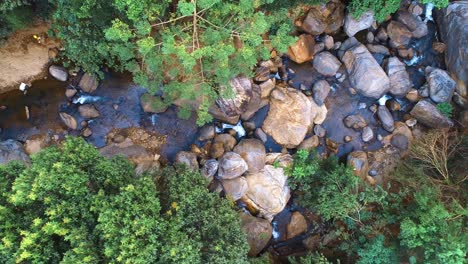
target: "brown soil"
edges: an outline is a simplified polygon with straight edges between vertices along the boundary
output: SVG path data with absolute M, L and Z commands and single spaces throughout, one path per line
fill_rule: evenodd
M 12 90 L 17 89 L 21 82 L 28 83 L 46 76 L 46 70 L 50 60 L 49 53 L 52 57 L 56 53 L 56 49 L 60 44 L 56 41 L 46 38 L 46 33 L 50 26 L 43 22 L 36 22 L 33 26 L 16 32 L 0 47 L 0 93 Z M 41 37 L 39 39 L 33 38 L 35 36 Z

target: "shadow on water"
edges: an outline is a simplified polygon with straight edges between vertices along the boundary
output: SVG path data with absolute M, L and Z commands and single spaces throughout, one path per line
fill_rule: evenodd
M 197 128 L 195 115 L 187 120 L 182 120 L 177 117 L 177 111 L 175 107 L 170 108 L 164 113 L 159 114 L 155 117 L 143 111 L 139 99 L 146 89 L 134 84 L 129 74 L 115 74 L 111 73 L 106 75 L 100 86 L 91 96 L 99 98 L 98 102 L 91 103 L 100 111 L 100 116 L 88 121 L 88 126 L 94 133 L 85 139 L 99 148 L 106 145 L 106 135 L 113 129 L 120 129 L 132 127 L 139 127 L 167 136 L 167 140 L 161 154 L 164 159 L 172 161 L 178 151 L 188 148 L 195 139 Z M 29 137 L 36 134 L 46 134 L 63 136 L 67 134 L 78 135 L 82 127 L 80 123 L 84 120 L 79 114 L 78 109 L 79 104 L 75 104 L 66 98 L 65 93 L 68 83 L 57 81 L 50 77 L 46 80 L 35 81 L 24 96 L 21 91 L 17 90 L 0 95 L 0 106 L 6 106 L 6 110 L 0 110 L 0 140 L 15 139 L 23 142 Z M 58 115 L 60 111 L 68 113 L 76 119 L 79 125 L 77 131 L 68 131 Z M 74 98 L 75 103 L 78 97 L 90 96 L 82 92 Z M 30 118 L 26 118 L 25 105 L 29 108 Z

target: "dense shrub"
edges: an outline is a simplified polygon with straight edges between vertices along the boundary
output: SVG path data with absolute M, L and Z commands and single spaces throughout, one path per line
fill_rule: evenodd
M 158 187 L 152 177 L 145 175 L 135 179 L 130 163 L 120 158 L 109 160 L 101 156 L 94 147 L 77 138 L 70 138 L 60 147 L 52 147 L 34 155 L 30 168 L 14 163 L 0 167 L 0 238 L 0 263 L 99 263 L 233 263 L 241 262 L 246 259 L 248 248 L 236 213 L 228 202 L 209 192 L 205 187 L 205 181 L 199 173 L 189 171 L 183 168 L 169 169 L 159 173 L 168 180 L 164 187 Z M 171 204 L 168 209 L 166 202 L 161 204 L 161 199 Z

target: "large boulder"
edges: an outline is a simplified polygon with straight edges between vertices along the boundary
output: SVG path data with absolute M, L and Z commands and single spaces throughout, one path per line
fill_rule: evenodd
M 25 143 L 24 146 L 25 152 L 29 155 L 35 154 L 43 149 L 47 146 L 49 142 L 49 138 L 48 137 L 44 135 L 38 134 L 39 135 L 34 135 L 28 138 Z
M 387 65 L 387 72 L 390 82 L 390 93 L 396 96 L 404 96 L 409 90 L 413 86 L 409 76 L 408 72 L 406 71 L 406 67 L 404 63 L 400 61 L 397 57 L 389 57 Z
M 228 179 L 233 179 L 240 176 L 246 172 L 248 168 L 248 166 L 244 159 L 238 154 L 234 152 L 226 152 L 219 161 L 218 176 L 218 178 L 223 179 L 221 180 Z
M 63 82 L 67 81 L 68 77 L 68 73 L 66 69 L 63 67 L 53 65 L 49 67 L 49 72 L 51 76 L 58 80 Z
M 262 100 L 262 91 L 260 86 L 255 84 L 253 85 L 252 86 L 252 95 L 250 100 L 245 110 L 241 115 L 241 119 L 244 120 L 248 120 L 252 118 L 259 109 L 265 106 L 264 101 L 266 104 L 267 100 Z
M 261 218 L 255 217 L 245 213 L 241 213 L 242 230 L 246 234 L 248 243 L 250 247 L 248 254 L 250 257 L 254 257 L 258 255 L 265 247 L 269 241 L 272 235 L 272 227 L 269 221 Z
M 256 173 L 248 174 L 246 178 L 248 185 L 248 190 L 246 194 L 246 198 L 251 201 L 254 206 L 258 209 L 260 216 L 262 216 L 268 220 L 272 220 L 274 216 L 284 209 L 290 197 L 290 190 L 287 184 L 287 178 L 282 168 L 276 168 L 270 165 L 266 165 L 264 169 Z
M 226 194 L 229 197 L 234 201 L 238 200 L 244 196 L 247 191 L 248 187 L 247 181 L 246 181 L 245 177 L 236 177 L 238 178 L 231 179 L 227 179 L 221 180 L 221 183 Z
M 206 160 L 201 170 L 201 172 L 202 176 L 203 176 L 211 182 L 218 171 L 219 163 L 218 161 L 214 159 Z
M 448 48 L 445 54 L 445 61 L 448 69 L 451 75 L 457 84 L 457 92 L 461 95 L 467 97 L 468 73 L 468 26 L 468 1 L 453 1 L 448 7 L 436 12 L 437 23 L 439 27 L 440 35 L 442 39 Z
M 311 124 L 312 107 L 311 102 L 303 93 L 295 89 L 289 88 L 276 88 L 271 94 L 269 111 L 262 128 L 264 132 L 271 136 L 276 142 L 289 148 L 293 148 L 299 145 L 303 140 Z
M 76 130 L 78 126 L 78 122 L 77 121 L 74 117 L 67 113 L 63 112 L 62 111 L 59 115 L 61 119 L 67 127 L 73 130 Z
M 429 87 L 429 93 L 430 97 L 433 101 L 437 103 L 446 102 L 450 102 L 454 93 L 456 86 L 455 81 L 450 77 L 446 71 L 439 69 L 434 69 L 427 74 L 426 77 Z
M 312 89 L 314 101 L 318 106 L 322 106 L 324 103 L 331 89 L 331 87 L 327 81 L 325 80 L 320 80 L 316 82 L 315 82 Z
M 336 57 L 329 52 L 328 51 L 324 51 L 317 54 L 313 60 L 313 67 L 321 74 L 327 76 L 334 76 L 342 64 L 341 63 Z
M 250 79 L 243 77 L 236 77 L 230 80 L 230 87 L 221 87 L 224 89 L 231 89 L 234 93 L 234 97 L 229 99 L 223 98 L 217 99 L 214 106 L 210 107 L 209 112 L 216 118 L 227 123 L 234 124 L 238 122 L 240 116 L 247 108 L 252 96 L 252 85 Z
M 80 86 L 82 90 L 88 93 L 92 93 L 93 92 L 98 88 L 99 82 L 96 76 L 86 73 L 81 77 L 79 84 L 79 88 Z
M 196 154 L 192 152 L 186 151 L 182 151 L 178 152 L 175 159 L 175 163 L 187 166 L 189 169 L 194 171 L 199 169 L 199 167 Z
M 346 67 L 352 86 L 360 93 L 365 96 L 378 99 L 390 89 L 390 80 L 378 63 L 364 45 L 358 42 L 354 42 L 354 45 L 344 52 L 342 60 Z
M 352 14 L 350 13 L 347 14 L 346 17 L 344 24 L 344 30 L 346 34 L 350 37 L 353 37 L 356 33 L 360 31 L 368 28 L 371 27 L 374 21 L 374 15 L 372 11 L 368 11 L 364 13 L 363 13 L 360 18 L 354 18 Z
M 253 173 L 258 171 L 262 169 L 265 165 L 266 152 L 263 144 L 260 140 L 256 139 L 243 139 L 234 149 L 233 151 L 241 156 L 246 162 L 248 166 L 247 172 Z
M 413 35 L 405 25 L 397 21 L 391 21 L 387 26 L 387 33 L 392 42 L 392 46 L 396 47 L 408 45 Z
M 341 27 L 343 25 L 345 5 L 338 1 L 329 1 L 328 3 L 319 5 L 315 5 L 310 8 L 308 12 L 306 17 L 301 21 L 296 21 L 296 25 L 300 27 L 304 31 L 310 34 L 315 35 L 319 35 L 323 33 L 332 34 L 336 33 Z
M 425 100 L 421 100 L 414 106 L 410 113 L 411 115 L 417 119 L 417 121 L 429 127 L 434 128 L 447 128 L 453 126 L 453 122 L 439 111 L 436 106 L 429 102 Z
M 311 35 L 307 34 L 302 34 L 295 43 L 288 48 L 288 53 L 287 53 L 290 59 L 299 64 L 312 60 L 314 56 L 314 47 L 315 43 L 314 39 Z
M 427 24 L 422 21 L 419 16 L 414 15 L 405 10 L 400 10 L 397 14 L 397 21 L 398 21 L 406 26 L 412 34 L 412 37 L 416 38 L 420 38 L 426 36 L 428 33 L 428 29 Z
M 305 218 L 300 212 L 297 211 L 292 213 L 290 221 L 286 227 L 286 239 L 290 239 L 306 232 L 308 227 L 307 222 Z
M 31 161 L 30 160 L 29 156 L 25 153 L 23 146 L 20 142 L 10 139 L 8 139 L 8 140 L 0 142 L 0 165 L 3 165 L 8 163 L 12 161 L 20 161 L 27 164 Z

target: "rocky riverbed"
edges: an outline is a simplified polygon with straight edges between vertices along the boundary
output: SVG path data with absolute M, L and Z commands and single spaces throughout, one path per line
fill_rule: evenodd
M 344 3 L 333 1 L 323 5 L 312 7 L 296 20 L 298 40 L 285 55 L 272 51 L 270 60 L 260 62 L 253 78 L 238 76 L 230 81 L 236 97 L 229 99 L 219 99 L 209 111 L 217 120 L 198 129 L 194 116 L 187 120 L 178 119 L 175 106 L 161 109 L 152 104 L 158 98 L 130 81 L 127 75 L 107 74 L 102 82 L 82 72 L 72 77 L 66 69 L 56 66 L 49 68 L 50 78 L 32 83 L 26 94 L 15 91 L 0 95 L 0 152 L 0 163 L 13 159 L 27 160 L 19 143 L 8 139 L 24 143 L 26 154 L 32 154 L 46 146 L 60 141 L 67 135 L 80 135 L 100 149 L 105 156 L 123 154 L 136 163 L 138 172 L 158 166 L 160 162 L 182 163 L 200 172 L 211 181 L 209 188 L 235 200 L 247 212 L 241 216 L 251 247 L 250 255 L 254 256 L 269 248 L 278 255 L 288 255 L 301 250 L 313 250 L 319 242 L 325 244 L 333 240 L 326 235 L 326 223 L 321 223 L 315 215 L 294 206 L 294 196 L 289 189 L 284 168 L 292 164 L 292 155 L 299 149 L 316 151 L 323 156 L 335 155 L 355 168 L 355 174 L 370 184 L 383 183 L 387 174 L 415 140 L 428 129 L 448 128 L 458 124 L 467 127 L 466 54 L 468 31 L 460 25 L 467 24 L 468 1 L 456 1 L 444 10 L 437 11 L 437 21 L 433 21 L 431 7 L 412 3 L 404 4 L 399 11 L 382 23 L 377 23 L 369 11 L 357 20 L 345 12 Z M 441 103 L 451 103 L 456 109 L 455 119 L 450 119 L 435 106 Z

